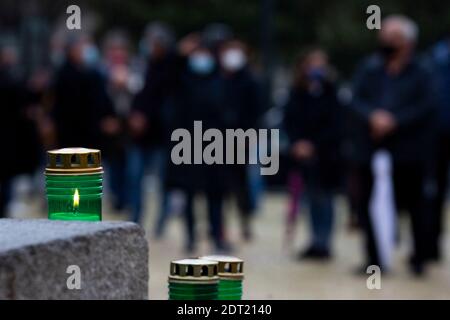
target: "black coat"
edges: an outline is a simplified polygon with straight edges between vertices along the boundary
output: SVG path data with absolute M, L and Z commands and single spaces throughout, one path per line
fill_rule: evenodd
M 2 68 L 0 71 L 0 145 L 2 149 L 2 155 L 0 158 L 0 179 L 6 179 L 20 173 L 32 173 L 38 166 L 40 159 L 40 144 L 35 123 L 31 119 L 27 117 L 25 108 L 27 103 L 27 97 L 26 90 L 22 82 L 7 69 Z
M 56 75 L 55 84 L 55 103 L 53 111 L 53 116 L 57 130 L 58 147 L 80 147 L 101 148 L 102 141 L 101 137 L 100 122 L 105 115 L 113 113 L 112 109 L 112 105 L 106 93 L 106 85 L 105 80 L 98 71 L 77 66 L 67 61 L 61 68 Z
M 430 155 L 433 138 L 433 124 L 436 106 L 433 83 L 429 70 L 416 59 L 412 60 L 398 76 L 392 77 L 386 75 L 383 58 L 377 54 L 368 58 L 358 69 L 354 78 L 353 99 L 350 108 L 354 127 L 352 140 L 354 149 L 353 156 L 357 163 L 368 164 L 374 152 L 380 148 L 384 148 L 391 152 L 394 162 L 409 164 L 420 164 L 425 162 Z M 393 114 L 397 122 L 397 129 L 390 135 L 378 142 L 371 139 L 368 120 L 371 112 L 379 108 L 386 109 Z
M 255 128 L 262 113 L 262 105 L 260 99 L 260 88 L 258 83 L 247 68 L 245 68 L 235 73 L 223 76 L 223 80 L 225 93 L 225 97 L 224 104 L 227 111 L 225 115 L 228 128 L 241 128 L 245 130 L 249 128 Z
M 291 146 L 296 142 L 300 140 L 309 140 L 314 146 L 315 152 L 312 159 L 305 161 L 299 161 L 291 157 L 291 163 L 301 170 L 308 183 L 313 187 L 327 189 L 336 187 L 339 181 L 340 175 L 340 167 L 341 153 L 340 155 L 341 131 L 340 125 L 341 119 L 341 110 L 337 99 L 335 85 L 324 81 L 322 85 L 322 92 L 313 94 L 302 88 L 294 88 L 291 92 L 288 102 L 285 108 L 284 121 L 284 128 L 288 137 Z
M 210 128 L 214 128 L 218 129 L 223 133 L 227 125 L 226 116 L 226 109 L 224 106 L 224 86 L 223 79 L 216 73 L 206 76 L 202 76 L 194 74 L 187 69 L 181 76 L 177 91 L 173 95 L 169 102 L 171 113 L 171 130 L 183 128 L 190 132 L 192 148 L 191 154 L 193 161 L 194 153 L 193 147 L 194 143 L 194 121 L 202 121 L 203 132 Z M 226 165 L 216 164 L 209 165 L 205 164 L 186 164 L 176 165 L 169 161 L 167 180 L 169 187 L 175 187 L 184 189 L 190 191 L 206 191 L 225 192 L 226 184 L 227 169 Z M 177 142 L 174 142 L 170 145 L 173 147 Z M 204 142 L 203 147 L 208 143 L 210 142 Z
M 143 113 L 146 118 L 148 125 L 147 129 L 144 134 L 138 137 L 134 138 L 134 142 L 143 146 L 160 146 L 165 145 L 168 141 L 169 112 L 165 109 L 168 97 L 172 94 L 179 79 L 179 74 L 180 65 L 183 63 L 179 57 L 174 54 L 169 54 L 158 60 L 150 60 L 147 69 L 145 77 L 145 83 L 143 88 L 135 97 L 132 104 L 132 109 Z

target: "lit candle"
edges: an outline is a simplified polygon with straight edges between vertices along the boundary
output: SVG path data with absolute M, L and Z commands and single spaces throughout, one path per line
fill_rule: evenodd
M 99 150 L 82 148 L 65 148 L 47 152 L 48 158 L 48 162 L 45 173 L 46 179 L 46 187 L 48 203 L 48 219 L 61 220 L 101 221 L 102 216 L 102 178 L 103 172 Z
M 77 214 L 78 209 L 79 205 L 79 199 L 80 201 L 78 187 L 75 191 L 73 198 L 73 206 L 74 214 Z

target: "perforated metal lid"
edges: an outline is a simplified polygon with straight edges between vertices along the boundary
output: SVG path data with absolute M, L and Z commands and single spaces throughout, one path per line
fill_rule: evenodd
M 47 166 L 45 172 L 47 174 L 74 175 L 96 173 L 102 173 L 103 169 L 101 166 L 101 155 L 100 150 L 83 148 L 62 148 L 64 149 L 59 149 L 47 151 Z
M 244 261 L 236 257 L 229 256 L 215 255 L 205 256 L 199 258 L 201 259 L 210 261 L 214 261 L 218 262 L 218 274 L 220 278 L 228 278 L 236 280 L 244 278 Z
M 173 282 L 196 283 L 217 283 L 219 279 L 218 274 L 218 263 L 214 261 L 211 261 L 199 259 L 185 259 L 181 260 L 172 261 L 170 267 L 170 272 L 169 281 Z

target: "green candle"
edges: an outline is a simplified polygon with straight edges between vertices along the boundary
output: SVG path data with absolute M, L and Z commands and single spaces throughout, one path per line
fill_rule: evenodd
M 200 259 L 218 262 L 218 274 L 219 278 L 218 297 L 219 300 L 241 300 L 242 298 L 243 287 L 242 283 L 244 276 L 243 264 L 244 264 L 243 260 L 235 257 L 227 256 L 214 255 L 210 256 L 199 257 Z
M 100 221 L 102 217 L 102 168 L 100 165 L 100 150 L 80 148 L 66 148 L 57 150 L 48 151 L 48 162 L 46 170 L 46 188 L 48 204 L 48 218 L 54 220 Z
M 218 283 L 219 279 L 217 275 L 218 266 L 217 262 L 195 259 L 185 259 L 171 262 L 169 281 L 169 300 L 218 300 Z

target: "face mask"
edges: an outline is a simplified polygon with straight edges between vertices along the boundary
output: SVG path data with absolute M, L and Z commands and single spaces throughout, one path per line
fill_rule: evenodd
M 247 60 L 246 56 L 242 50 L 238 49 L 230 49 L 226 51 L 221 55 L 221 64 L 224 69 L 233 72 L 237 71 L 241 69 L 246 65 L 247 61 Z
M 140 41 L 138 47 L 140 48 L 138 49 L 140 53 L 143 57 L 148 57 L 150 54 L 151 49 L 150 46 L 145 39 L 144 39 Z
M 50 60 L 53 66 L 54 66 L 58 67 L 62 65 L 65 59 L 63 52 L 57 51 L 53 51 L 50 56 Z
M 214 68 L 215 64 L 215 62 L 213 58 L 210 54 L 204 53 L 197 53 L 190 56 L 188 62 L 190 69 L 195 73 L 202 75 L 206 75 L 212 72 Z
M 99 58 L 99 54 L 97 49 L 95 46 L 91 45 L 88 45 L 83 48 L 82 56 L 83 54 L 83 61 L 85 65 L 90 66 L 94 65 L 98 62 Z
M 326 72 L 324 68 L 322 67 L 316 67 L 311 69 L 307 72 L 307 76 L 309 80 L 316 81 L 322 81 L 324 80 L 326 76 Z
M 386 44 L 382 44 L 379 49 L 382 55 L 388 58 L 390 58 L 397 50 L 397 48 L 391 45 Z
M 144 40 L 142 40 L 139 44 L 139 50 L 142 56 L 146 58 L 152 58 L 154 54 L 155 50 L 155 45 L 154 41 L 150 41 L 146 39 Z

